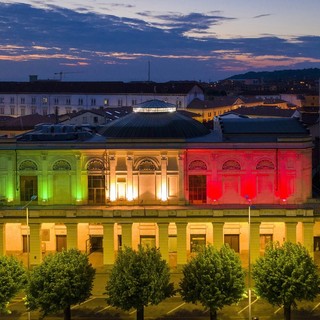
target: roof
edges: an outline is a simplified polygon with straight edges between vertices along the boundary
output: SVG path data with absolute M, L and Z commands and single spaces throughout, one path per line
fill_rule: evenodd
M 147 82 L 130 82 L 128 83 L 122 82 L 70 82 L 47 80 L 49 81 L 16 82 L 0 82 L 0 93 L 76 93 L 80 94 L 93 93 L 97 94 L 101 93 L 106 94 L 139 94 L 143 93 L 148 94 L 187 94 L 194 86 L 198 85 L 197 82 L 189 81 L 172 81 L 163 83 Z
M 237 97 L 222 96 L 220 97 L 216 97 L 215 96 L 213 100 L 206 100 L 204 101 L 197 98 L 192 101 L 187 107 L 187 109 L 209 109 L 223 107 L 231 106 L 242 102 L 242 100 Z
M 240 115 L 244 115 L 258 117 L 291 117 L 296 113 L 296 109 L 282 109 L 278 107 L 272 106 L 257 106 L 253 107 L 240 107 L 229 112 L 231 113 L 235 113 Z
M 299 119 L 295 118 L 220 118 L 220 127 L 225 140 L 240 141 L 248 141 L 249 138 L 252 142 L 257 141 L 277 141 L 278 139 L 285 138 L 295 139 L 305 137 L 303 138 L 309 137 L 309 130 L 303 125 Z
M 58 122 L 55 120 L 57 120 L 55 115 L 51 115 L 45 116 L 37 114 L 33 114 L 29 115 L 21 116 L 20 117 L 8 119 L 7 121 L 3 122 L 0 123 L 0 130 L 30 130 L 34 129 L 35 125 L 42 123 L 53 123 Z

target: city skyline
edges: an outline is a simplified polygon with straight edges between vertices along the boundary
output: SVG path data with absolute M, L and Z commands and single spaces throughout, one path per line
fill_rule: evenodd
M 183 2 L 165 0 L 160 2 L 141 0 L 124 0 L 120 2 L 104 1 L 87 1 L 67 0 L 62 3 L 56 0 L 48 1 L 22 1 L 6 0 L 0 4 L 1 19 L 0 30 L 0 81 L 27 81 L 30 74 L 36 74 L 41 79 L 55 79 L 69 81 L 159 81 L 180 80 L 213 81 L 223 79 L 236 74 L 251 71 L 269 71 L 287 69 L 298 69 L 319 67 L 320 59 L 320 35 L 318 17 L 320 10 L 320 2 L 316 0 L 308 0 L 308 7 L 302 1 L 258 1 L 247 0 L 240 4 L 235 0 L 225 1 L 210 1 L 204 0 L 197 3 L 188 0 Z

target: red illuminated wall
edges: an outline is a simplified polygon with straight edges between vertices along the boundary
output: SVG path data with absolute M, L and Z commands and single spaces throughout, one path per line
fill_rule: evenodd
M 311 195 L 311 177 L 312 173 L 311 158 L 311 150 L 280 149 L 266 150 L 246 150 L 188 150 L 186 156 L 186 171 L 188 176 L 193 175 L 205 175 L 207 179 L 207 203 L 212 204 L 216 203 L 221 204 L 239 204 L 247 202 L 246 198 L 250 198 L 253 203 L 262 204 L 264 203 L 269 204 L 290 203 L 297 204 L 305 202 Z M 186 180 L 186 196 L 188 193 L 188 178 Z

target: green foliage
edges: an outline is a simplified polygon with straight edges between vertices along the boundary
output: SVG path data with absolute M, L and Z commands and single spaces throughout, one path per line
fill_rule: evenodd
M 296 301 L 304 300 L 313 300 L 319 292 L 319 288 L 320 282 L 317 267 L 310 256 L 307 250 L 300 244 L 294 244 L 286 241 L 281 247 L 278 243 L 270 243 L 266 249 L 265 256 L 258 259 L 253 267 L 253 278 L 255 281 L 255 288 L 258 294 L 273 305 L 282 306 L 289 308 L 296 305 Z
M 226 245 L 219 250 L 210 245 L 206 247 L 183 268 L 183 277 L 180 283 L 180 289 L 181 295 L 184 301 L 194 303 L 200 302 L 205 307 L 214 313 L 226 305 L 230 305 L 239 301 L 245 292 L 245 273 L 242 268 L 240 259 L 232 249 Z
M 16 258 L 9 256 L 0 256 L 0 313 L 10 313 L 8 306 L 11 299 L 15 297 L 15 296 L 25 285 L 27 281 L 26 271 L 21 262 L 19 262 Z
M 69 250 L 47 256 L 42 263 L 34 268 L 31 273 L 27 289 L 26 304 L 30 310 L 40 309 L 44 316 L 64 310 L 72 305 L 80 303 L 89 298 L 92 290 L 95 271 L 89 262 L 86 255 L 75 249 Z
M 149 304 L 156 305 L 166 298 L 172 296 L 174 292 L 172 283 L 170 283 L 170 274 L 168 265 L 166 261 L 162 259 L 159 249 L 139 246 L 137 251 L 127 247 L 119 253 L 111 272 L 109 280 L 106 286 L 107 299 L 107 303 L 120 309 L 127 310 L 134 308 L 138 310 Z

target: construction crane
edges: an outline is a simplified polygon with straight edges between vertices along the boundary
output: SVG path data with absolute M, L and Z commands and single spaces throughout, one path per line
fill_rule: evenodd
M 67 72 L 62 71 L 54 73 L 54 75 L 59 75 L 59 80 L 62 81 L 62 80 L 65 76 L 67 74 L 78 73 L 82 73 L 80 72 Z

